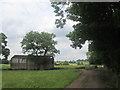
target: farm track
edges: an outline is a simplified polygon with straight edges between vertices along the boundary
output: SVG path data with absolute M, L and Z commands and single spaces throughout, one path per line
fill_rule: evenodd
M 79 72 L 83 72 L 83 74 L 81 75 L 74 81 L 68 86 L 65 88 L 104 88 L 104 84 L 103 83 L 100 79 L 99 77 L 100 75 L 100 70 L 86 70 L 82 69 L 84 70 L 79 70 Z

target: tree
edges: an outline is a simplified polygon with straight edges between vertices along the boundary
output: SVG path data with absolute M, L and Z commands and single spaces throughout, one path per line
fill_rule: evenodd
M 34 31 L 30 31 L 30 32 L 26 34 L 21 43 L 22 48 L 24 53 L 28 52 L 26 53 L 34 55 L 37 56 L 42 55 L 46 56 L 44 55 L 54 55 L 55 53 L 59 53 L 59 50 L 56 49 L 55 46 L 57 43 L 58 42 L 54 40 L 55 36 L 56 35 L 52 33 L 52 34 L 44 32 L 39 33 L 39 32 Z
M 5 59 L 1 59 L 3 60 L 0 60 L 0 64 L 9 64 L 9 61 Z
M 89 43 L 89 51 L 91 52 L 95 52 L 94 54 L 90 54 L 96 56 L 95 58 L 99 59 L 99 61 L 106 65 L 109 69 L 110 68 L 117 73 L 120 73 L 120 68 L 118 64 L 119 63 L 120 63 L 120 41 L 119 42 L 120 34 L 120 2 L 112 3 L 113 2 L 100 3 L 96 3 L 92 2 L 88 3 L 71 2 L 53 2 L 51 6 L 55 8 L 56 17 L 57 16 L 61 17 L 55 20 L 57 21 L 55 23 L 57 27 L 63 28 L 64 24 L 65 26 L 66 18 L 71 20 L 77 22 L 77 24 L 73 25 L 74 31 L 70 32 L 67 36 L 72 42 L 72 44 L 71 46 L 76 49 L 78 47 L 81 49 L 83 45 L 87 40 Z
M 82 63 L 78 62 L 77 61 L 77 65 L 80 65 Z
M 69 62 L 68 61 L 64 61 L 63 64 L 64 65 L 69 65 Z
M 7 37 L 4 33 L 0 33 L 0 43 L 1 41 L 0 46 L 0 50 L 1 48 L 0 53 L 3 57 L 4 55 L 4 59 L 7 60 L 9 55 L 10 55 L 10 49 L 5 47 L 7 47 L 7 39 L 6 41 Z
M 100 56 L 101 56 L 99 52 L 99 55 L 98 52 L 92 51 L 87 53 L 88 55 L 89 53 L 88 61 L 89 59 L 90 64 L 102 65 L 100 64 L 102 64 L 102 60 Z
M 2 50 L 2 53 L 5 59 L 6 60 L 7 60 L 9 55 L 10 55 L 10 49 L 6 48 Z

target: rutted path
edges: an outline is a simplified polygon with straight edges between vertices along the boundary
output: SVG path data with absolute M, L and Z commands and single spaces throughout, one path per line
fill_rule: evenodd
M 81 75 L 79 76 L 81 77 L 79 77 L 68 86 L 65 88 L 104 88 L 104 86 L 103 82 L 99 79 L 100 71 L 98 70 L 81 70 L 79 71 L 84 73 Z

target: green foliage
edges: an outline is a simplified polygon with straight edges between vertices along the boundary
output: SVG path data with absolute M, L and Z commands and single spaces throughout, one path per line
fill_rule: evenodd
M 7 39 L 6 41 L 7 37 L 4 33 L 0 33 L 0 55 L 3 54 L 1 55 L 5 57 L 3 58 L 7 60 L 9 55 L 10 55 L 10 49 L 6 48 L 7 44 Z
M 69 62 L 67 61 L 57 61 L 53 64 L 56 65 L 69 65 Z
M 69 62 L 68 61 L 64 61 L 63 64 L 64 65 L 69 65 Z
M 107 70 L 103 70 L 100 76 L 103 81 L 105 82 L 106 86 L 106 88 L 118 88 L 118 90 L 120 89 L 120 85 L 119 87 L 120 81 L 120 76 L 115 74 L 111 71 L 106 69 Z
M 80 65 L 80 62 L 77 62 L 77 65 Z
M 32 31 L 28 33 L 27 33 L 23 39 L 21 43 L 22 45 L 21 44 L 24 53 L 28 52 L 27 53 L 29 54 L 36 55 L 36 56 L 41 55 L 45 55 L 43 56 L 48 55 L 54 55 L 54 53 L 59 53 L 59 50 L 56 49 L 55 46 L 57 43 L 54 39 L 55 38 L 55 34 L 52 33 L 52 34 L 44 32 L 38 33 L 40 32 Z
M 2 71 L 2 88 L 64 88 L 68 85 L 74 80 L 82 73 L 78 72 L 75 72 L 75 69 L 62 69 L 58 70 L 45 70 L 41 71 L 23 70 L 15 71 L 17 70 L 8 70 Z
M 85 68 L 87 70 L 91 70 L 97 68 L 97 66 L 95 65 L 86 65 Z
M 54 62 L 54 65 L 60 65 L 60 63 L 58 63 Z
M 65 16 L 66 18 L 65 12 L 66 14 L 67 10 L 66 11 L 64 7 L 62 6 L 67 5 L 70 3 L 62 2 L 51 2 L 51 6 L 56 9 L 53 11 L 57 14 L 54 16 L 56 16 L 60 17 L 60 19 L 56 19 L 55 23 L 57 28 L 64 28 L 62 27 L 66 24 L 66 20 Z M 63 9 L 65 10 L 62 10 Z
M 71 61 L 68 62 L 74 64 L 77 62 L 73 60 Z
M 66 24 L 65 23 L 61 24 L 63 19 L 69 19 L 73 21 L 78 22 L 72 27 L 75 29 L 66 36 L 72 41 L 72 45 L 71 46 L 76 49 L 77 47 L 81 49 L 83 45 L 87 40 L 89 43 L 89 50 L 90 52 L 94 51 L 96 53 L 92 54 L 91 58 L 95 57 L 96 60 L 92 62 L 97 62 L 105 64 L 108 68 L 111 68 L 114 72 L 119 73 L 120 73 L 120 68 L 118 64 L 119 62 L 120 64 L 120 44 L 119 40 L 120 36 L 120 2 L 113 3 L 109 2 L 103 3 L 92 2 L 86 3 L 74 2 L 68 3 L 66 2 L 62 3 L 56 2 L 58 3 L 52 3 L 52 7 L 55 8 L 56 17 L 57 15 L 60 17 L 58 21 L 60 22 L 56 23 L 55 23 L 57 27 L 62 27 Z M 57 14 L 60 12 L 61 10 L 62 14 Z M 66 15 L 67 17 L 67 18 L 65 17 Z
M 7 46 L 7 40 L 6 42 L 7 37 L 4 33 L 0 33 L 0 43 L 1 41 L 0 46 L 1 44 L 2 48 L 6 48 L 4 47 Z
M 89 56 L 90 56 L 88 59 L 91 65 L 92 64 L 101 65 L 102 63 L 101 57 L 100 56 L 100 52 L 98 55 L 98 53 L 94 51 L 90 51 L 92 52 L 89 52 Z
M 9 64 L 9 61 L 5 59 L 1 59 L 3 60 L 0 60 L 0 64 Z
M 10 56 L 10 49 L 6 48 L 5 47 L 2 51 L 2 53 L 4 57 L 4 59 L 6 59 L 7 61 L 9 54 Z

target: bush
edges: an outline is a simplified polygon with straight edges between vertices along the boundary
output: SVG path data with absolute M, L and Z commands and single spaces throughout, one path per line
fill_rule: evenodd
M 94 65 L 86 65 L 85 68 L 87 70 L 91 70 L 96 68 L 96 66 Z
M 9 64 L 9 61 L 5 59 L 1 59 L 3 60 L 0 60 L 0 64 Z
M 80 65 L 80 62 L 77 62 L 77 65 Z
M 69 62 L 68 61 L 64 61 L 63 64 L 64 65 L 69 65 Z
M 81 62 L 81 65 L 83 65 L 83 62 Z
M 110 79 L 110 80 L 107 84 L 107 88 L 120 88 L 119 83 L 120 85 L 120 77 L 119 77 L 115 75 L 113 75 Z

